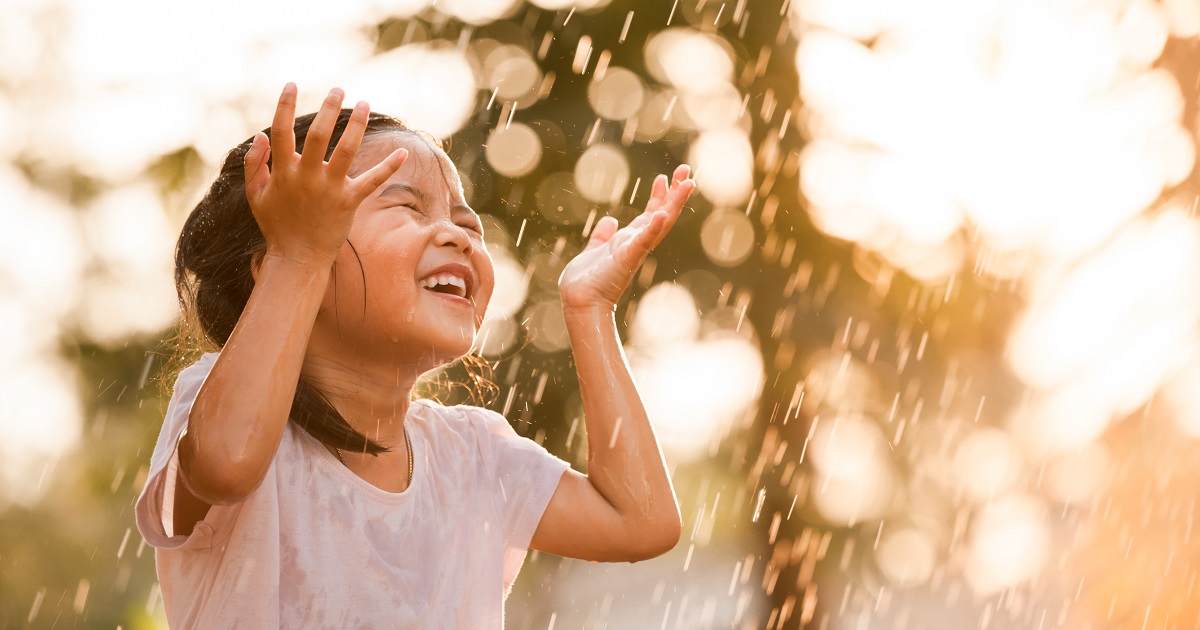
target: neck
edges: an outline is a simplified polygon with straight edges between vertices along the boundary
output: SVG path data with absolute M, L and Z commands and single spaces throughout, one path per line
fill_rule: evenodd
M 404 419 L 409 407 L 413 387 L 421 372 L 416 366 L 403 363 L 376 363 L 310 352 L 305 358 L 302 373 L 316 385 L 352 427 L 367 437 L 389 448 L 404 448 Z

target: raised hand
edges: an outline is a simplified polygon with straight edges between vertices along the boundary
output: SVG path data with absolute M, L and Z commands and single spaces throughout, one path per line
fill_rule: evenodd
M 585 249 L 568 263 L 557 281 L 564 310 L 613 309 L 648 254 L 663 238 L 678 218 L 684 204 L 695 188 L 695 182 L 689 178 L 690 170 L 686 164 L 675 168 L 669 187 L 666 175 L 658 175 L 654 181 L 645 211 L 624 227 L 618 229 L 618 221 L 610 216 L 602 217 L 594 227 Z
M 342 106 L 343 92 L 336 88 L 330 91 L 310 126 L 302 153 L 296 154 L 294 127 L 297 88 L 289 82 L 282 91 L 271 127 L 271 142 L 263 132 L 257 133 L 245 157 L 245 177 L 248 202 L 266 240 L 266 255 L 286 257 L 308 263 L 331 264 L 349 233 L 356 209 L 369 194 L 396 172 L 407 156 L 407 150 L 398 149 L 368 170 L 353 178 L 348 173 L 360 146 L 367 123 L 370 108 L 364 101 L 357 104 L 341 138 L 328 161 L 324 159 Z

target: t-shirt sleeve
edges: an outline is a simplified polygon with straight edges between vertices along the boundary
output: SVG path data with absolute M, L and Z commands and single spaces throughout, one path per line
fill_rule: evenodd
M 505 545 L 504 572 L 508 583 L 515 576 L 520 567 L 539 522 L 564 473 L 569 467 L 569 463 L 555 456 L 533 440 L 518 435 L 504 416 L 485 408 L 463 407 L 475 416 L 484 431 L 482 448 L 488 456 L 488 469 L 496 483 L 504 529 Z
M 213 543 L 217 530 L 237 512 L 237 506 L 212 506 L 203 520 L 197 523 L 190 535 L 175 535 L 173 531 L 173 511 L 178 465 L 177 444 L 187 428 L 188 417 L 194 400 L 217 357 L 216 352 L 204 355 L 198 362 L 184 369 L 177 378 L 160 433 L 151 457 L 147 481 L 135 504 L 135 520 L 139 531 L 148 544 L 156 548 L 167 549 L 206 548 Z

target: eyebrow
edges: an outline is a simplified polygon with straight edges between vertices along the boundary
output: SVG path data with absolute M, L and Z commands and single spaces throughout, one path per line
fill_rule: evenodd
M 387 186 L 376 197 L 383 197 L 394 193 L 407 194 L 417 198 L 422 204 L 429 204 L 429 199 L 425 192 L 408 184 L 395 183 Z
M 428 195 L 422 190 L 408 184 L 397 183 L 386 186 L 376 197 L 382 197 L 395 193 L 411 195 L 424 205 L 428 205 L 430 202 Z M 478 220 L 481 219 L 475 210 L 464 204 L 456 204 L 450 209 L 464 211 L 470 214 Z

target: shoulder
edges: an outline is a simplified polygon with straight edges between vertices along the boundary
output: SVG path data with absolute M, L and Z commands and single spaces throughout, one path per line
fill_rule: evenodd
M 467 405 L 459 405 L 447 406 L 429 399 L 419 399 L 412 402 L 416 411 L 428 421 L 434 421 L 459 431 L 493 431 L 500 427 L 509 427 L 508 421 L 501 414 L 486 408 Z
M 413 415 L 431 435 L 434 442 L 438 444 L 440 449 L 447 449 L 451 443 L 456 443 L 472 452 L 482 455 L 486 460 L 497 442 L 517 435 L 503 415 L 485 408 L 466 405 L 446 406 L 431 400 L 421 399 L 413 402 Z
M 181 370 L 176 378 L 174 388 L 176 398 L 182 392 L 191 391 L 193 396 L 210 372 L 219 355 L 214 351 L 203 355 L 194 363 Z

